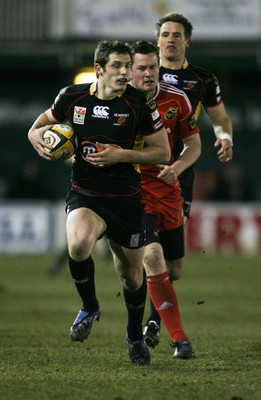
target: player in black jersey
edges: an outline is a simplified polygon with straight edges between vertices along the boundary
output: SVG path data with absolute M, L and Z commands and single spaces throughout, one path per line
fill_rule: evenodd
M 166 15 L 159 19 L 155 28 L 155 34 L 160 53 L 161 64 L 160 71 L 160 80 L 168 83 L 184 91 L 190 100 L 196 119 L 198 119 L 202 106 L 203 106 L 212 124 L 216 138 L 214 146 L 218 148 L 218 157 L 221 162 L 227 162 L 232 160 L 232 123 L 222 100 L 220 87 L 217 77 L 211 72 L 207 70 L 190 64 L 186 58 L 186 51 L 190 44 L 193 28 L 191 23 L 184 15 L 173 12 Z M 182 195 L 184 199 L 184 224 L 189 216 L 193 194 L 194 166 L 192 165 L 179 176 L 181 187 Z M 171 259 L 165 254 L 166 261 L 168 268 L 170 279 L 173 280 L 180 278 L 183 266 L 183 258 Z M 152 303 L 152 310 L 145 327 L 144 332 L 148 332 L 149 322 L 154 321 L 159 325 L 160 320 Z M 175 157 L 177 158 L 183 149 L 183 144 L 181 140 L 175 141 Z
M 91 84 L 72 85 L 62 90 L 56 98 L 53 106 L 38 117 L 29 131 L 28 138 L 35 149 L 42 158 L 49 160 L 53 159 L 43 139 L 44 132 L 53 124 L 69 121 L 78 136 L 79 143 L 72 169 L 71 187 L 68 192 L 66 203 L 67 218 L 66 227 L 70 271 L 83 304 L 70 330 L 71 341 L 84 341 L 90 333 L 94 321 L 100 318 L 99 304 L 95 295 L 94 272 L 94 265 L 91 255 L 97 240 L 107 233 L 116 270 L 124 286 L 128 292 L 128 319 L 135 319 L 135 324 L 127 327 L 127 337 L 130 359 L 135 364 L 150 364 L 150 354 L 143 340 L 142 325 L 146 292 L 142 261 L 144 250 L 144 212 L 141 200 L 140 176 L 135 164 L 165 163 L 169 161 L 170 151 L 166 132 L 154 101 L 128 84 L 131 71 L 131 50 L 128 45 L 117 41 L 103 41 L 98 44 L 94 58 L 97 81 Z M 147 146 L 143 149 L 135 148 L 137 136 L 142 136 Z M 105 150 L 95 153 L 97 146 Z
M 211 72 L 207 70 L 190 64 L 186 58 L 186 51 L 190 44 L 193 28 L 191 23 L 184 15 L 176 13 L 170 13 L 160 18 L 156 25 L 155 34 L 158 47 L 160 51 L 161 64 L 160 73 L 160 79 L 173 85 L 184 91 L 187 95 L 192 105 L 196 119 L 198 119 L 202 106 L 203 106 L 211 121 L 216 136 L 215 147 L 218 147 L 218 157 L 221 162 L 226 162 L 232 160 L 232 123 L 222 100 L 220 87 L 217 77 Z M 180 178 L 182 188 L 182 192 L 186 205 L 185 213 L 188 218 L 192 196 L 193 180 L 194 176 L 193 167 L 191 169 L 186 171 Z M 175 146 L 178 156 L 183 148 L 179 141 L 179 147 Z
M 176 13 L 170 13 L 159 19 L 156 25 L 155 34 L 160 53 L 161 62 L 160 73 L 160 80 L 165 81 L 182 90 L 186 93 L 192 105 L 195 118 L 198 119 L 202 106 L 203 106 L 211 121 L 216 136 L 215 147 L 218 147 L 218 157 L 221 162 L 229 162 L 232 158 L 232 123 L 222 100 L 220 87 L 217 77 L 210 71 L 189 64 L 186 58 L 186 51 L 190 44 L 193 28 L 191 23 L 184 15 Z M 184 213 L 186 218 L 185 219 L 189 217 L 190 208 L 192 200 L 194 175 L 194 165 L 179 176 L 183 198 L 185 203 Z M 180 140 L 175 144 L 176 158 L 183 149 L 183 145 Z M 181 268 L 179 267 L 175 273 L 175 280 L 179 278 Z

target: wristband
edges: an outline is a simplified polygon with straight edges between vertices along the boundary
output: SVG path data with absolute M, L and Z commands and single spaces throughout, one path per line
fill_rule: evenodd
M 231 136 L 231 135 L 225 132 L 223 133 L 218 133 L 220 132 L 216 133 L 215 131 L 215 135 L 217 139 L 224 140 L 226 139 L 230 141 L 233 146 L 233 142 Z

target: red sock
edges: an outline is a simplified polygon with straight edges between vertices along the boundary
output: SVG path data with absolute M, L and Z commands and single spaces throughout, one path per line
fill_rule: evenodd
M 180 316 L 176 294 L 172 285 L 169 279 L 169 276 L 167 272 L 166 272 L 153 276 L 146 276 L 147 284 L 150 297 L 166 328 L 171 336 L 173 342 L 183 339 L 188 340 L 188 339 L 183 330 Z

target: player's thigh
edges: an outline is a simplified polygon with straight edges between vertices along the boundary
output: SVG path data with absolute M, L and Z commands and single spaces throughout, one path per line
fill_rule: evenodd
M 98 238 L 105 232 L 106 228 L 106 224 L 104 220 L 100 216 L 90 209 L 84 207 L 80 207 L 71 211 L 67 216 L 66 227 L 68 245 L 86 242 L 90 244 L 90 246 L 94 246 Z

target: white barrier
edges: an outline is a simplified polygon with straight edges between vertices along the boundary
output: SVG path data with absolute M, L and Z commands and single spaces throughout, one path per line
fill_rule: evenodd
M 193 202 L 191 216 L 185 229 L 186 247 L 187 251 L 214 252 L 240 252 L 259 253 L 261 250 L 261 204 L 258 205 L 233 203 L 201 203 Z M 54 252 L 65 247 L 65 219 L 64 202 L 57 203 L 47 202 L 16 202 L 0 203 L 0 253 L 43 253 L 48 251 Z
M 191 216 L 185 229 L 186 244 L 186 248 L 191 251 L 242 252 L 251 252 L 255 253 L 261 251 L 261 204 L 219 203 L 200 203 L 194 202 L 192 206 Z
M 44 253 L 48 251 L 55 251 L 65 247 L 65 217 L 64 204 L 58 203 L 35 201 L 17 201 L 0 202 L 0 253 Z

